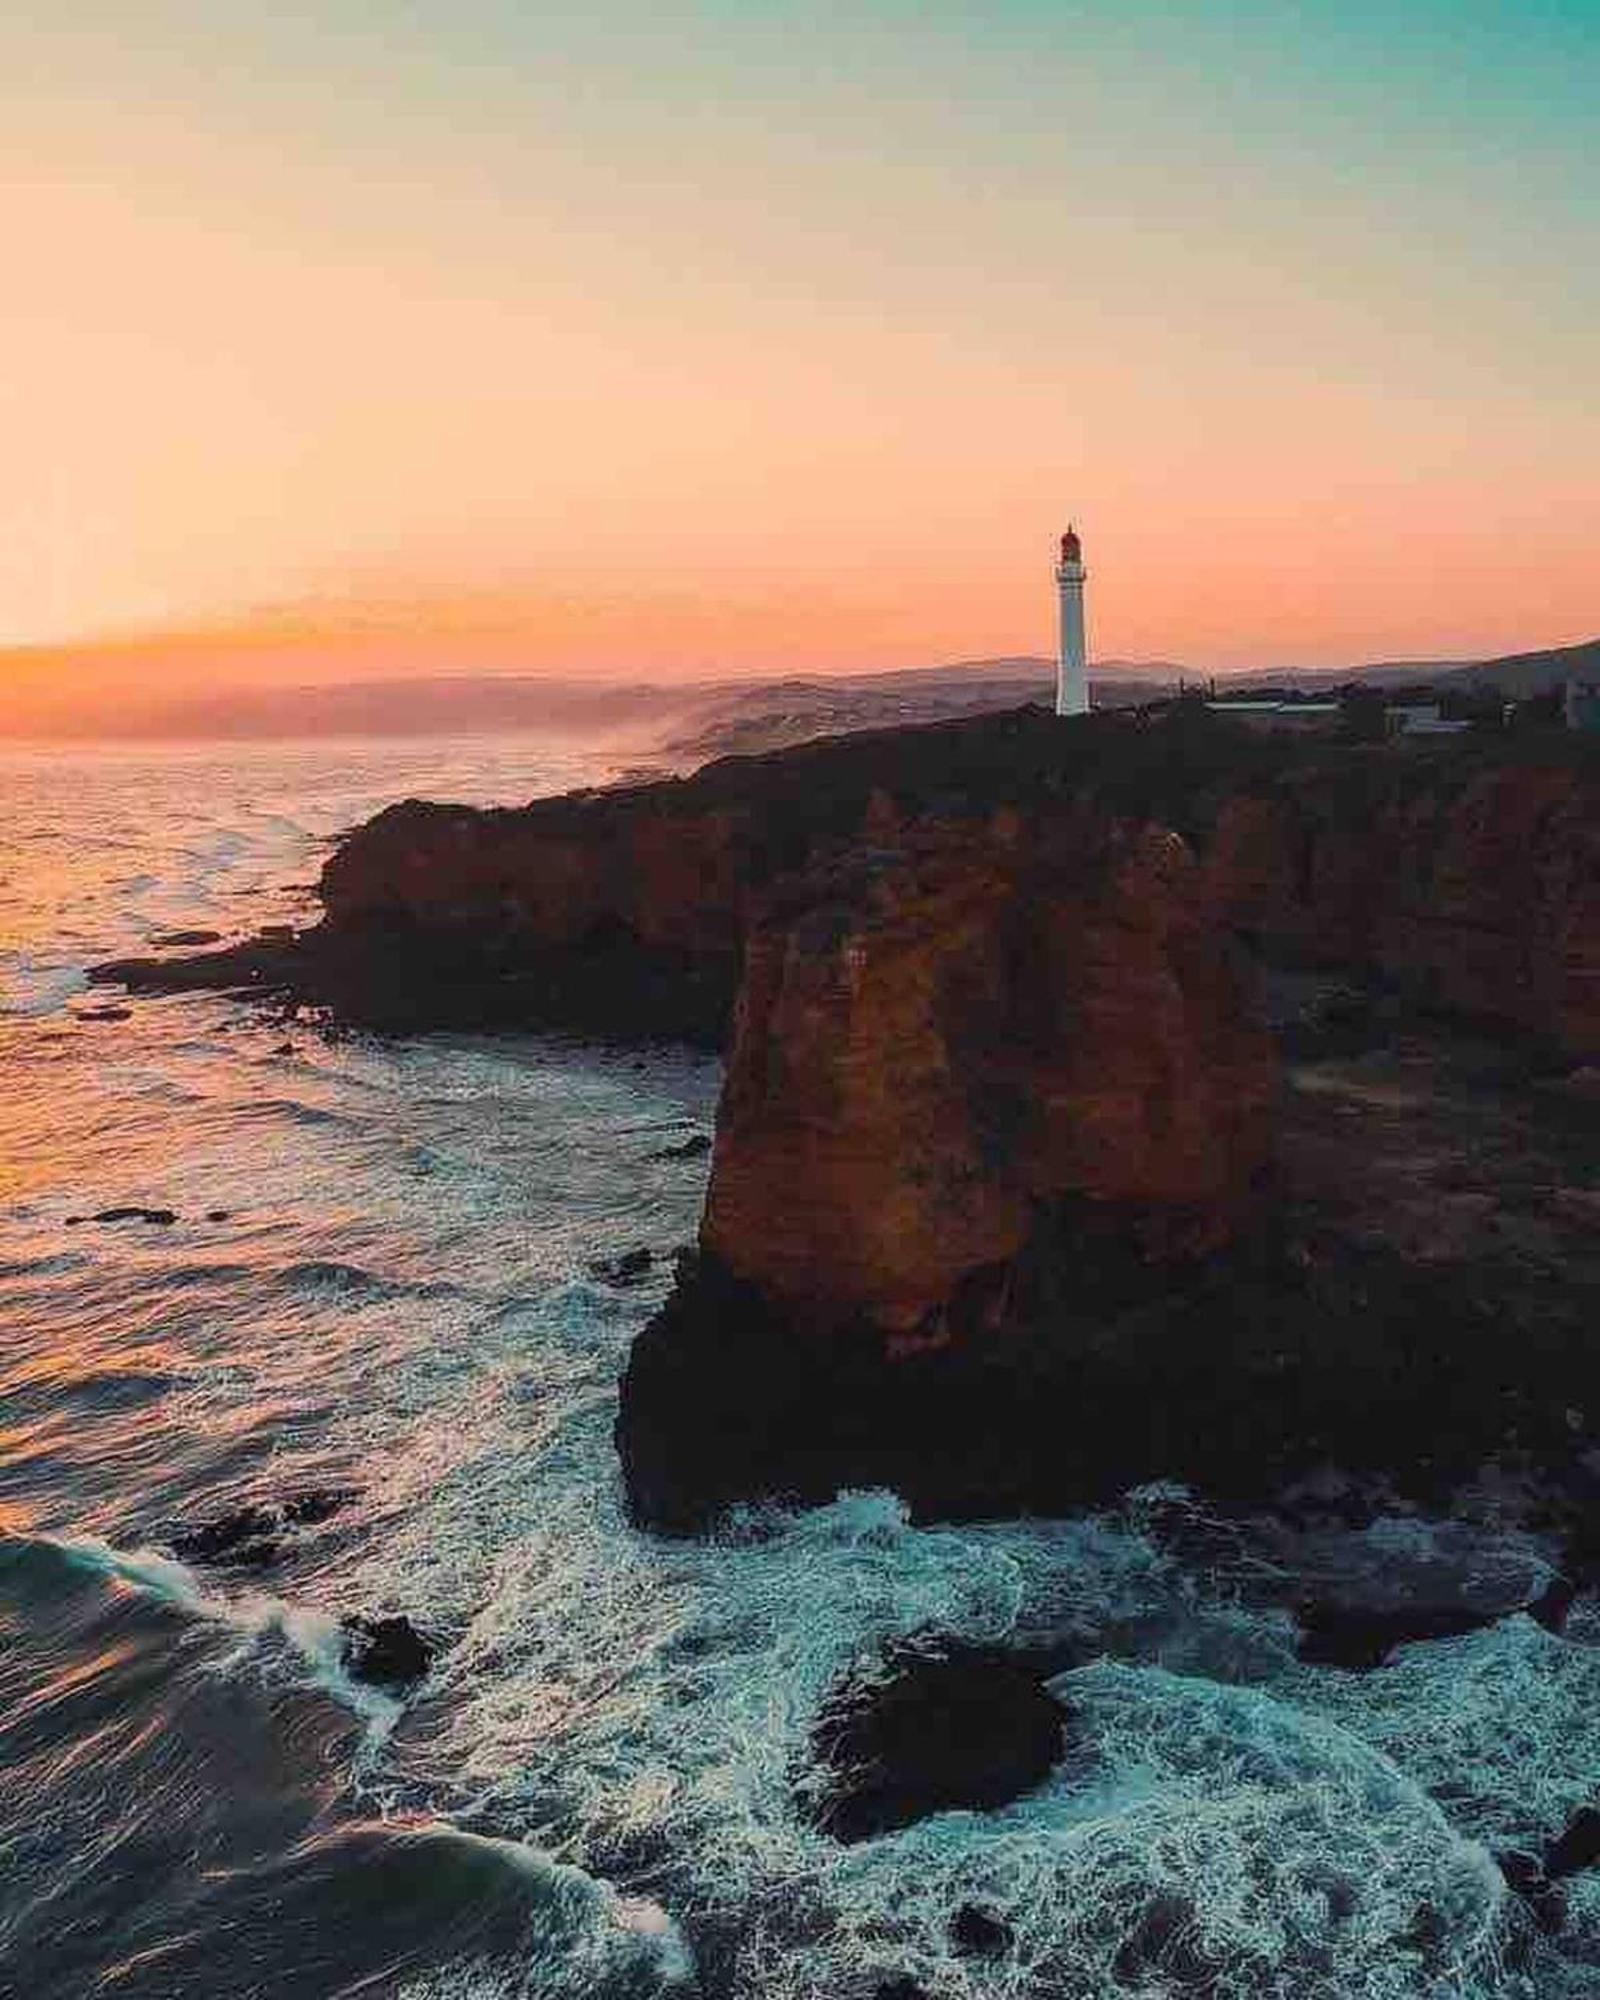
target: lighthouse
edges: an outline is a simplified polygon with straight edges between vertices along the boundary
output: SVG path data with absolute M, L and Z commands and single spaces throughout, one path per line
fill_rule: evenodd
M 1084 592 L 1086 576 L 1079 536 L 1072 525 L 1061 538 L 1056 576 L 1059 598 L 1059 640 L 1056 712 L 1059 717 L 1088 713 L 1089 703 L 1086 667 Z

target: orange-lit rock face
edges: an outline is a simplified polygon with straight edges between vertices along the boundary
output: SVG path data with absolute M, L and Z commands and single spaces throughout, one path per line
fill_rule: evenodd
M 1004 1266 L 1024 1248 L 1039 1205 L 1070 1195 L 1116 1205 L 1154 1253 L 1204 1245 L 1226 1234 L 1266 1150 L 1276 1066 L 1265 1035 L 1252 1023 L 1223 938 L 1209 925 L 1192 856 L 1172 833 L 1079 815 L 1042 829 L 1002 813 L 987 827 L 931 829 L 905 847 L 861 855 L 781 891 L 752 926 L 702 1240 L 726 1265 L 775 1293 L 831 1313 L 861 1309 L 888 1330 L 939 1339 L 944 1305 L 971 1274 L 999 1269 L 990 1308 L 1004 1310 Z
M 397 920 L 434 935 L 470 930 L 475 938 L 534 948 L 563 948 L 579 943 L 598 926 L 622 925 L 642 944 L 736 950 L 740 931 L 741 879 L 748 843 L 732 815 L 719 812 L 679 813 L 662 808 L 629 810 L 625 801 L 557 799 L 517 812 L 407 804 L 383 813 L 337 850 L 324 869 L 321 891 L 331 926 L 345 930 Z
M 1406 782 L 1404 766 L 1379 767 L 1388 781 L 1364 801 L 1330 781 L 1312 780 L 1272 797 L 1243 796 L 1223 805 L 1207 858 L 1208 893 L 1221 919 L 1327 964 L 1380 970 L 1447 1011 L 1528 1030 L 1579 1057 L 1600 1051 L 1600 801 L 1592 778 L 1574 767 L 1512 763 L 1478 770 L 1459 782 Z

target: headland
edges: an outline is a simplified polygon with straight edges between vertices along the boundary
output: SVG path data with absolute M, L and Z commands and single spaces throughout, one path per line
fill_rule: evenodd
M 132 990 L 235 986 L 383 1031 L 499 1025 L 716 1044 L 728 1059 L 704 1221 L 669 1301 L 637 1341 L 623 1385 L 617 1437 L 632 1508 L 646 1526 L 693 1532 L 741 1501 L 829 1498 L 843 1486 L 893 1485 L 924 1518 L 1063 1511 L 1159 1478 L 1186 1481 L 1227 1507 L 1361 1516 L 1394 1499 L 1448 1503 L 1493 1484 L 1578 1545 L 1594 1542 L 1600 1367 L 1591 1333 L 1600 1286 L 1595 1065 L 1600 1062 L 1600 760 L 1593 741 L 1553 731 L 1368 745 L 1267 739 L 1186 704 L 1061 721 L 1035 709 L 843 738 L 711 765 L 689 777 L 484 811 L 407 801 L 351 832 L 326 863 L 316 929 L 100 970 Z

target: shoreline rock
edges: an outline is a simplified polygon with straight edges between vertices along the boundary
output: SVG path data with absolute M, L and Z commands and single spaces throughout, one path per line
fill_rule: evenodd
M 284 1552 L 284 1539 L 296 1529 L 322 1525 L 359 1497 L 353 1487 L 310 1488 L 272 1501 L 249 1502 L 191 1525 L 179 1525 L 169 1532 L 165 1543 L 179 1560 L 193 1564 L 242 1568 L 266 1568 L 277 1564 Z
M 90 1215 L 73 1215 L 66 1218 L 67 1226 L 72 1227 L 88 1222 L 103 1224 L 114 1224 L 131 1221 L 157 1226 L 170 1226 L 179 1220 L 178 1212 L 164 1207 L 151 1207 L 140 1205 L 121 1205 L 101 1210 Z
M 426 1676 L 437 1648 L 404 1614 L 373 1617 L 352 1613 L 341 1620 L 344 1666 L 352 1677 L 390 1692 L 411 1686 Z
M 322 923 L 297 933 L 280 924 L 216 951 L 118 960 L 92 969 L 93 980 L 137 992 L 225 990 L 291 997 L 352 1024 L 400 1034 L 434 1027 L 509 1026 L 720 1045 L 731 1022 L 752 900 L 830 856 L 869 850 L 915 826 L 980 827 L 1000 809 L 1035 827 L 1075 811 L 1169 827 L 1195 851 L 1217 919 L 1273 959 L 1403 984 L 1415 999 L 1527 1034 L 1575 1064 L 1600 1052 L 1600 754 L 1566 732 L 1367 747 L 1257 737 L 1191 703 L 1159 714 L 1117 710 L 1064 723 L 1036 707 L 815 741 L 766 755 L 725 757 L 692 775 L 488 810 L 404 801 L 346 834 L 321 871 Z
M 1583 1091 L 1531 1087 L 1600 1055 L 1600 753 L 1563 734 L 1358 746 L 1254 738 L 1191 703 L 1159 716 L 1116 713 L 1066 723 L 1031 709 L 724 760 L 688 778 L 486 812 L 405 802 L 345 838 L 323 870 L 323 924 L 188 958 L 121 962 L 93 975 L 141 991 L 225 986 L 389 1032 L 486 1025 L 732 1044 L 699 1258 L 634 1346 L 616 1430 L 635 1519 L 685 1533 L 740 1500 L 893 1484 L 920 1515 L 1058 1511 L 1154 1478 L 1185 1479 L 1233 1504 L 1268 1502 L 1330 1465 L 1416 1498 L 1443 1497 L 1494 1461 L 1556 1484 L 1555 1511 L 1591 1508 L 1600 1374 L 1587 1334 L 1597 1297 Z M 1522 1067 L 1521 1086 L 1463 1078 L 1449 1118 L 1429 1123 L 1430 1078 L 1405 1048 L 1412 1024 L 1431 1016 L 1480 1023 Z M 1303 1067 L 1285 1123 L 1273 1106 L 1275 1051 L 1248 1017 L 1246 959 L 1310 993 L 1277 1045 Z M 1368 1051 L 1396 1059 L 1382 1078 L 1360 1071 Z M 1473 1120 L 1473 1092 L 1496 1104 L 1498 1123 Z
M 812 1753 L 828 1780 L 820 1791 L 804 1790 L 801 1805 L 822 1829 L 845 1844 L 861 1842 L 948 1810 L 990 1811 L 1011 1803 L 1043 1782 L 1065 1754 L 1069 1714 L 1036 1674 L 1007 1653 L 928 1636 L 887 1645 L 881 1658 L 847 1678 L 828 1695 L 812 1729 Z

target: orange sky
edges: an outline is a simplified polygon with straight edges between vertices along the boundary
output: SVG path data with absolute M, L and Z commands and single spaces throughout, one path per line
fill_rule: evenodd
M 878 667 L 1051 649 L 1051 542 L 1071 512 L 1086 534 L 1092 653 L 1222 667 L 1481 654 L 1580 639 L 1599 631 L 1600 405 L 1591 388 L 1600 273 L 1587 132 L 1599 76 L 1580 12 L 1415 4 L 1400 27 L 1377 6 L 893 5 L 844 10 L 702 3 L 672 15 L 610 0 L 570 21 L 500 4 L 329 0 L 315 23 L 171 0 L 82 0 L 69 27 L 0 24 L 0 92 L 17 169 L 0 181 L 0 235 L 11 257 L 0 400 L 0 687 L 69 686 L 446 669 L 676 676 Z

